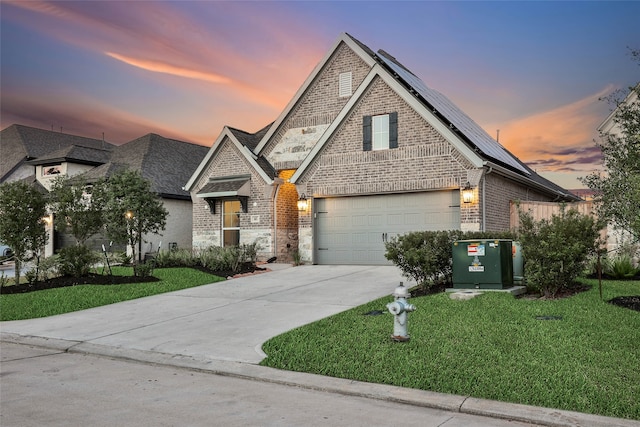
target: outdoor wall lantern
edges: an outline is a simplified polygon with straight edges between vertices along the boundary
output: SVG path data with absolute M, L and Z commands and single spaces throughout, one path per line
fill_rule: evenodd
M 308 207 L 308 201 L 304 193 L 300 196 L 300 197 L 297 202 L 297 206 L 299 211 L 306 211 Z
M 474 199 L 474 192 L 469 182 L 468 181 L 462 191 L 462 197 L 463 201 L 465 204 L 470 203 L 472 203 Z

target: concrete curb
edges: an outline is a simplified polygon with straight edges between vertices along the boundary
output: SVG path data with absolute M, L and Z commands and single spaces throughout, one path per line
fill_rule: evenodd
M 523 422 L 552 427 L 640 427 L 640 421 L 629 420 L 582 413 L 447 394 L 380 384 L 369 383 L 297 372 L 287 371 L 251 364 L 225 360 L 219 360 L 107 346 L 83 342 L 22 335 L 0 332 L 0 342 L 12 343 L 52 349 L 73 353 L 99 356 L 132 361 L 141 363 L 163 365 L 212 373 L 218 375 L 229 376 L 309 389 L 331 393 L 375 399 L 468 414 Z

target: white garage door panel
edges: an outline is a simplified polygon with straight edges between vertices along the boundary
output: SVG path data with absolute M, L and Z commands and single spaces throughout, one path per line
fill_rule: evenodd
M 314 203 L 315 223 L 315 261 L 319 264 L 366 264 L 379 265 L 390 264 L 384 256 L 385 251 L 384 240 L 412 231 L 458 229 L 460 225 L 459 191 L 443 191 L 441 192 L 417 193 L 407 194 L 316 199 Z

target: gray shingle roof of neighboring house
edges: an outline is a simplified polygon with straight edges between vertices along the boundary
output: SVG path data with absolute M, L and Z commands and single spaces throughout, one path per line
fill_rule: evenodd
M 233 134 L 240 143 L 248 148 L 253 154 L 256 147 L 273 124 L 273 122 L 253 134 L 234 128 L 228 127 L 229 131 Z M 273 167 L 264 156 L 258 156 L 256 161 L 259 165 L 269 177 L 273 178 L 277 176 L 275 169 Z
M 13 124 L 4 129 L 0 133 L 0 182 L 4 181 L 14 170 L 26 162 L 46 155 L 52 152 L 70 147 L 70 146 L 89 147 L 96 149 L 111 149 L 115 146 L 103 140 L 84 137 L 40 129 L 23 125 Z
M 152 189 L 160 195 L 167 198 L 190 199 L 190 194 L 182 188 L 196 169 L 210 148 L 199 145 L 166 138 L 156 134 L 150 133 L 116 148 L 112 154 L 110 162 L 96 169 L 90 176 L 96 177 L 100 172 L 106 176 L 124 165 L 132 169 L 141 171 L 144 178 L 152 181 Z
M 106 163 L 111 156 L 113 150 L 111 148 L 105 149 L 101 149 L 89 147 L 73 145 L 68 147 L 58 150 L 37 158 L 28 162 L 29 164 L 38 165 L 51 163 L 68 162 L 91 165 L 98 165 Z
M 167 138 L 151 133 L 122 145 L 117 146 L 98 140 L 18 125 L 11 125 L 2 131 L 0 141 L 2 164 L 0 179 L 24 163 L 33 165 L 57 162 L 68 162 L 95 165 L 96 167 L 83 174 L 82 178 L 90 181 L 109 176 L 117 171 L 126 168 L 141 171 L 143 176 L 152 182 L 152 189 L 163 197 L 190 200 L 190 194 L 182 189 L 208 151 L 208 147 Z

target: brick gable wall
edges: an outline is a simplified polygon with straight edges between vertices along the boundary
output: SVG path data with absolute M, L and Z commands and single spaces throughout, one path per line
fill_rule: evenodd
M 374 81 L 369 89 L 322 151 L 320 155 L 302 178 L 300 184 L 306 184 L 307 193 L 316 196 L 330 196 L 387 193 L 447 189 L 458 188 L 467 181 L 467 170 L 474 168 L 449 143 L 382 80 L 378 78 Z M 363 151 L 362 117 L 382 113 L 398 112 L 398 149 L 372 151 Z
M 311 84 L 283 123 L 278 131 L 267 145 L 262 152 L 267 158 L 281 140 L 286 131 L 293 128 L 330 124 L 351 97 L 339 97 L 339 77 L 340 73 L 352 71 L 352 86 L 354 90 L 360 85 L 370 70 L 369 66 L 343 42 L 337 49 L 333 56 Z M 289 169 L 296 169 L 301 162 L 292 162 L 294 163 L 272 164 L 276 170 Z
M 222 245 L 221 235 L 222 225 L 222 204 L 221 200 L 216 200 L 216 213 L 212 214 L 208 204 L 204 199 L 196 196 L 197 192 L 212 178 L 247 174 L 251 174 L 251 196 L 248 201 L 247 212 L 240 215 L 240 244 L 249 244 L 257 241 L 261 247 L 259 253 L 261 258 L 273 255 L 272 241 L 271 237 L 273 220 L 273 202 L 270 191 L 262 177 L 255 171 L 246 159 L 226 137 L 221 143 L 221 147 L 196 184 L 191 194 L 193 202 L 193 247 L 200 248 Z

